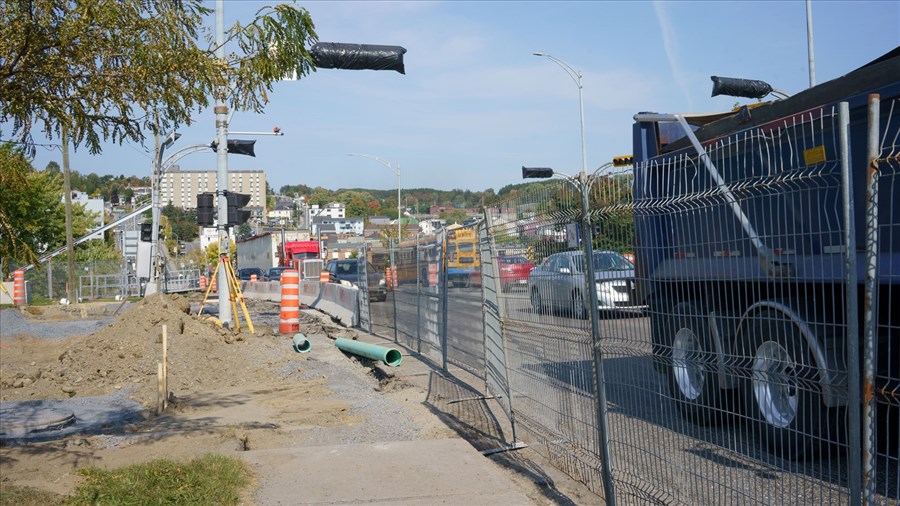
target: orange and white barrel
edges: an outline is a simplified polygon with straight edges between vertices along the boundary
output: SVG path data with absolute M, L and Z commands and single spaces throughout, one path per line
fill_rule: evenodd
M 14 273 L 13 301 L 15 306 L 24 306 L 26 302 L 25 279 L 25 271 L 21 269 L 16 269 Z
M 281 276 L 281 301 L 279 327 L 279 333 L 284 334 L 293 334 L 299 332 L 299 272 L 295 270 L 284 270 Z
M 320 284 L 328 283 L 330 279 L 328 270 L 322 270 L 320 273 L 320 279 L 319 277 Z
M 207 288 L 208 279 L 206 275 L 201 275 L 200 278 L 200 290 L 205 292 Z
M 438 265 L 435 263 L 429 263 L 428 268 L 428 286 L 437 286 L 438 282 Z
M 386 285 L 390 288 L 394 288 L 393 279 L 393 272 L 390 266 L 386 268 L 385 277 Z
M 250 281 L 252 282 L 256 282 L 257 280 L 257 275 L 255 274 L 251 274 Z

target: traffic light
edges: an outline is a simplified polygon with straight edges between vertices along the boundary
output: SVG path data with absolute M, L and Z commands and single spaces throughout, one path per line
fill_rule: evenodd
M 548 178 L 552 177 L 554 172 L 552 168 L 538 168 L 528 167 L 522 166 L 522 175 L 523 179 L 532 178 Z
M 633 155 L 623 155 L 621 156 L 617 156 L 612 159 L 613 166 L 618 167 L 629 166 L 633 165 Z
M 230 226 L 240 225 L 248 221 L 251 215 L 251 211 L 243 209 L 242 208 L 248 204 L 251 199 L 251 195 L 231 192 L 227 193 L 228 209 L 228 220 L 227 225 Z
M 407 50 L 400 46 L 341 43 L 319 42 L 309 50 L 317 68 L 330 69 L 369 70 L 393 70 L 405 75 L 405 68 L 403 58 Z
M 140 231 L 140 241 L 145 242 L 152 242 L 152 223 L 142 223 Z M 162 226 L 159 226 L 159 236 L 162 237 Z
M 216 212 L 215 197 L 214 193 L 202 193 L 197 195 L 197 224 L 202 227 L 209 227 L 214 225 Z
M 227 144 L 227 148 L 229 153 L 255 157 L 254 147 L 256 140 L 250 140 L 228 139 Z M 214 152 L 217 152 L 218 141 L 213 141 L 210 146 Z

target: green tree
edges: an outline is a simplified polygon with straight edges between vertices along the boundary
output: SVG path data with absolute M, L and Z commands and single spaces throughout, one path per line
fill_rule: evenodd
M 0 122 L 10 123 L 13 135 L 30 144 L 32 128 L 39 128 L 50 136 L 60 136 L 65 129 L 73 146 L 86 145 L 92 154 L 101 152 L 101 140 L 143 142 L 148 131 L 166 131 L 191 121 L 191 116 L 221 90 L 230 108 L 261 112 L 274 83 L 290 72 L 303 76 L 313 69 L 313 60 L 307 48 L 317 40 L 312 19 L 305 9 L 285 4 L 261 8 L 249 24 L 235 23 L 226 34 L 226 41 L 239 51 L 229 52 L 223 61 L 216 56 L 216 47 L 210 41 L 215 40 L 203 21 L 213 11 L 203 6 L 201 0 L 8 0 L 0 11 Z

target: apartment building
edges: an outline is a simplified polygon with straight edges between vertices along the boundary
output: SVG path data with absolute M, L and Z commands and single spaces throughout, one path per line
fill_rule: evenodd
M 217 183 L 217 171 L 201 171 L 195 170 L 183 171 L 176 165 L 169 169 L 164 175 L 160 185 L 160 202 L 164 205 L 171 203 L 176 207 L 184 209 L 195 209 L 197 205 L 197 194 L 216 191 Z M 261 170 L 229 170 L 229 179 L 228 190 L 237 193 L 250 194 L 251 199 L 246 207 L 265 209 L 266 201 L 266 173 Z

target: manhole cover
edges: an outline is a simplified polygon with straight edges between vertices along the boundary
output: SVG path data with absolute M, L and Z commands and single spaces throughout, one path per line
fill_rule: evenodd
M 0 410 L 0 437 L 12 438 L 23 437 L 31 433 L 58 430 L 75 422 L 75 415 L 70 411 L 52 408 L 13 407 Z

